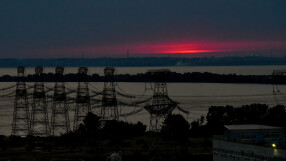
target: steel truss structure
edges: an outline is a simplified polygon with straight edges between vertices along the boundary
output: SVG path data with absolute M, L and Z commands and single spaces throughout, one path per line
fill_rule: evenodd
M 34 88 L 32 105 L 31 120 L 31 134 L 34 136 L 49 136 L 50 134 L 47 106 L 46 99 L 44 83 L 43 72 L 43 67 L 36 67 L 35 69 L 35 73 L 34 77 L 35 81 Z
M 56 67 L 55 72 L 55 82 L 54 91 L 52 108 L 51 121 L 51 135 L 58 135 L 62 134 L 67 133 L 70 131 L 69 112 L 69 110 L 67 104 L 67 98 L 65 89 L 64 74 L 64 68 L 62 67 Z
M 91 110 L 90 98 L 88 84 L 88 76 L 87 78 L 88 68 L 86 67 L 80 67 L 78 70 L 78 79 L 79 79 L 78 83 L 76 100 L 75 113 L 74 119 L 74 123 L 73 130 L 77 130 L 79 126 L 83 121 L 88 112 L 92 111 Z
M 27 96 L 27 92 L 25 80 L 25 68 L 22 66 L 21 66 L 17 68 L 18 75 L 17 79 L 15 100 L 14 105 L 14 109 L 12 127 L 12 131 L 11 135 L 21 136 L 25 136 L 29 134 L 30 134 L 30 119 L 28 103 Z
M 173 101 L 169 98 L 168 93 L 166 79 L 171 70 L 166 69 L 158 69 L 156 70 L 148 70 L 147 74 L 149 74 L 153 77 L 155 84 L 154 83 L 153 95 L 152 104 L 150 105 L 146 105 L 145 108 L 150 114 L 150 123 L 149 130 L 151 131 L 158 132 L 161 128 L 162 121 L 177 107 L 177 103 Z
M 119 117 L 116 94 L 115 85 L 114 80 L 115 82 L 114 72 L 115 74 L 115 69 L 112 67 L 106 67 L 104 70 L 104 75 L 105 75 L 103 92 L 102 103 L 101 112 L 101 116 L 102 120 L 118 120 L 119 118 Z

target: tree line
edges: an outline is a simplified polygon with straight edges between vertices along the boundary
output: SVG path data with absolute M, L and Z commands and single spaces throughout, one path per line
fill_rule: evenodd
M 212 106 L 210 107 L 206 116 L 201 116 L 201 118 L 192 122 L 191 127 L 190 134 L 193 136 L 206 136 L 219 135 L 224 133 L 224 125 L 247 124 L 258 124 L 274 126 L 282 127 L 286 127 L 286 110 L 284 105 L 277 105 L 273 107 L 269 107 L 269 106 L 265 104 L 261 104 L 257 103 L 258 104 L 245 105 L 238 107 L 234 107 L 229 105 L 225 106 Z
M 218 74 L 206 72 L 202 73 L 198 72 L 193 72 L 181 73 L 171 72 L 166 79 L 166 82 L 187 82 L 194 83 L 198 82 L 209 83 L 247 83 L 270 84 L 285 84 L 286 80 L 286 76 L 280 76 L 274 77 L 270 75 L 247 75 L 225 74 Z M 133 75 L 127 74 L 123 74 L 115 75 L 115 81 L 120 82 L 152 82 L 153 78 L 147 73 L 138 73 L 140 74 Z M 100 75 L 95 73 L 87 76 L 87 80 L 91 82 L 104 82 L 104 76 L 100 76 Z M 78 74 L 74 74 L 70 73 L 65 75 L 63 79 L 67 82 L 76 82 L 80 80 Z M 4 75 L 0 77 L 0 82 L 15 82 L 18 80 L 17 76 Z M 43 74 L 43 82 L 54 82 L 56 78 L 53 73 Z M 35 82 L 35 75 L 28 75 L 25 79 L 25 81 L 30 82 Z
M 185 141 L 190 137 L 210 137 L 214 135 L 224 134 L 224 125 L 247 124 L 258 124 L 282 127 L 286 127 L 286 109 L 284 105 L 277 105 L 273 107 L 269 107 L 268 105 L 256 103 L 257 104 L 245 105 L 238 107 L 234 107 L 230 105 L 224 106 L 211 106 L 208 110 L 207 116 L 202 116 L 197 120 L 190 123 L 180 114 L 171 114 L 167 116 L 163 123 L 161 130 L 157 135 L 159 135 L 165 138 L 170 139 Z M 146 126 L 139 122 L 135 124 L 121 121 L 110 121 L 103 126 L 104 127 L 100 126 L 100 117 L 96 116 L 95 114 L 89 113 L 86 117 L 83 124 L 79 127 L 79 129 L 67 135 L 74 135 L 88 137 L 92 137 L 101 135 L 105 137 L 126 137 L 144 135 L 151 132 L 146 132 Z

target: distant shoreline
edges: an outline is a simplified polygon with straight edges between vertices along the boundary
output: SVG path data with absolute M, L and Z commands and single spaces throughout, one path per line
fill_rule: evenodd
M 251 66 L 282 65 L 286 65 L 286 56 L 280 57 L 274 57 L 252 56 L 243 57 L 233 56 L 228 57 L 202 57 L 190 58 L 168 57 L 132 57 L 110 58 L 104 58 L 106 57 L 98 58 L 49 58 L 45 59 L 35 58 L 26 58 L 22 59 L 16 58 L 4 58 L 0 59 L 0 68 L 9 67 L 15 67 L 20 66 L 33 67 L 37 66 L 52 67 L 58 66 L 71 67 L 87 66 L 88 67 L 103 67 L 107 66 L 120 67 L 157 67 L 164 66 L 168 67 L 175 66 Z
M 286 84 L 286 78 L 281 77 L 277 79 L 271 75 L 247 75 L 225 74 L 218 74 L 206 72 L 202 73 L 198 72 L 194 72 L 182 73 L 171 72 L 167 77 L 166 82 L 173 83 L 239 83 L 262 84 Z M 148 74 L 144 74 L 140 73 L 135 75 L 123 74 L 119 74 L 115 76 L 115 82 L 153 82 L 153 79 Z M 87 82 L 104 82 L 104 76 L 99 76 L 101 75 L 94 73 L 96 74 L 88 75 Z M 0 82 L 17 82 L 17 76 L 4 75 L 0 77 Z M 65 77 L 65 82 L 78 82 L 78 74 L 67 74 L 63 77 Z M 52 72 L 47 74 L 43 74 L 43 82 L 55 82 L 55 76 Z M 25 79 L 26 82 L 34 82 L 35 80 L 34 75 L 27 75 Z
M 255 66 L 259 67 L 262 66 L 286 66 L 286 64 L 269 64 L 255 65 L 257 64 L 250 65 L 252 64 L 248 65 L 247 64 L 245 65 L 185 65 L 183 66 L 179 65 L 161 66 L 127 66 L 110 66 L 111 67 L 126 68 L 148 68 L 146 67 L 151 68 L 153 67 L 156 68 L 162 67 L 162 68 L 185 67 L 238 67 Z M 100 68 L 109 67 L 109 66 L 63 66 L 61 67 L 70 68 L 86 67 L 91 68 Z M 16 68 L 19 66 L 0 66 L 0 69 L 12 68 Z M 42 67 L 49 68 L 54 68 L 62 65 L 58 65 L 54 66 L 44 66 Z M 29 68 L 34 68 L 38 66 L 24 66 L 23 64 L 24 67 Z M 23 65 L 18 65 L 21 66 Z

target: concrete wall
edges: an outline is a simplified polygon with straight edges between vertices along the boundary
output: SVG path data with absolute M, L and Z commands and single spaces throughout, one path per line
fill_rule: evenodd
M 286 161 L 286 150 L 284 149 L 277 149 L 270 147 L 266 147 L 247 144 L 237 143 L 214 139 L 213 142 L 213 161 L 238 161 L 236 160 L 243 161 L 249 161 L 253 160 L 260 161 L 258 160 L 275 161 Z
M 236 130 L 226 131 L 228 140 L 233 141 L 242 141 L 257 142 L 274 143 L 285 146 L 285 130 L 283 129 L 261 129 L 259 130 Z M 274 133 L 278 133 L 280 134 L 279 138 L 276 138 L 271 135 Z M 241 138 L 241 134 L 247 135 L 250 138 Z M 264 134 L 268 134 L 268 136 L 264 136 Z M 270 134 L 270 137 L 269 136 Z

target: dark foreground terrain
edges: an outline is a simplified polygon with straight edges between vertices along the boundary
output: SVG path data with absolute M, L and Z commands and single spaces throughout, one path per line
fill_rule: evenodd
M 139 122 L 135 124 L 121 121 L 109 121 L 102 125 L 99 117 L 92 113 L 88 113 L 83 122 L 77 130 L 57 137 L 34 137 L 29 135 L 25 137 L 11 136 L 0 136 L 0 160 L 21 161 L 28 160 L 34 161 L 49 160 L 66 161 L 70 160 L 99 161 L 105 161 L 110 154 L 121 151 L 123 154 L 123 161 L 199 161 L 201 160 L 212 161 L 212 135 L 222 135 L 224 132 L 224 125 L 245 124 L 261 124 L 281 127 L 285 127 L 286 123 L 286 113 L 285 106 L 281 105 L 277 105 L 273 107 L 263 104 L 252 104 L 239 107 L 227 106 L 211 106 L 206 116 L 201 116 L 201 118 L 194 121 L 190 124 L 179 114 L 169 114 L 164 121 L 160 132 L 154 133 L 146 132 L 146 126 Z
M 68 160 L 82 160 L 91 161 L 100 160 L 105 161 L 108 156 L 115 151 L 122 151 L 124 161 L 148 161 L 154 159 L 160 160 L 161 159 L 170 161 L 199 160 L 212 160 L 212 138 L 189 138 L 186 142 L 176 141 L 167 141 L 160 137 L 142 136 L 138 136 L 136 137 L 131 137 L 123 139 L 118 139 L 112 140 L 108 139 L 98 140 L 93 139 L 81 140 L 77 140 L 70 138 L 53 137 L 43 138 L 30 137 L 24 138 L 12 137 L 6 138 L 2 137 L 0 155 L 0 160 L 7 160 L 16 161 L 29 160 L 33 161 L 46 160 L 48 161 L 53 160 L 57 161 Z

